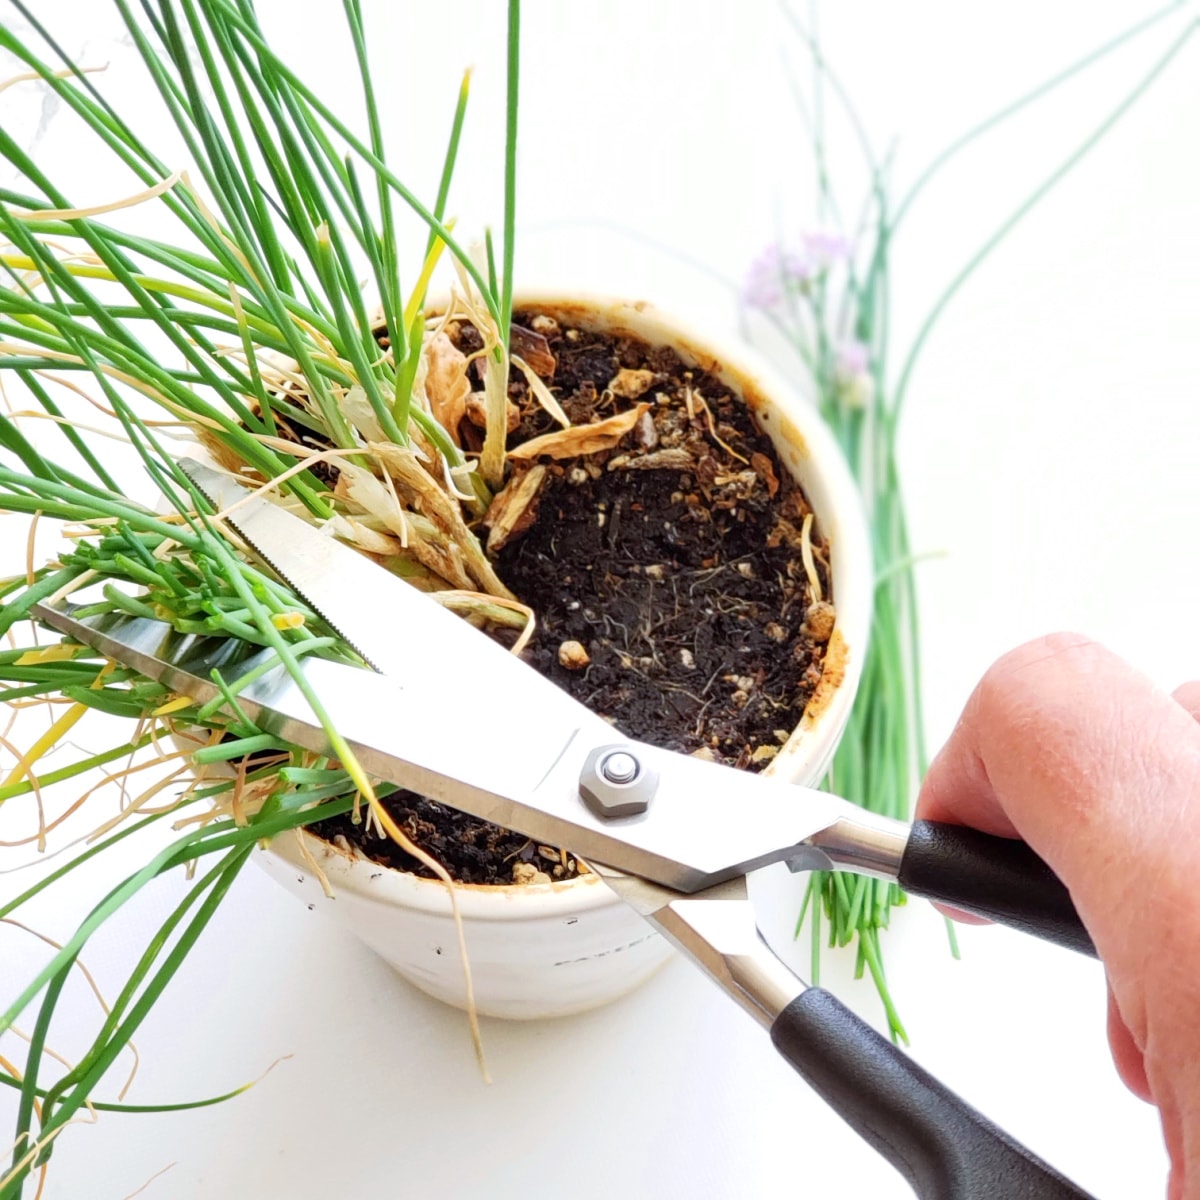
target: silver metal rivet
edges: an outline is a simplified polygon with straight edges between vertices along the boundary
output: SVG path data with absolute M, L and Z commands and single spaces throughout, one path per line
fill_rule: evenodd
M 636 758 L 627 752 L 618 751 L 608 755 L 602 762 L 600 768 L 605 779 L 614 784 L 628 784 L 636 778 L 639 770 L 639 764 Z

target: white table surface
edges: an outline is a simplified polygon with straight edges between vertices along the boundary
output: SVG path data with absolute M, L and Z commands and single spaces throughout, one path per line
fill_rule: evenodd
M 904 1197 L 908 1190 L 776 1057 L 761 1032 L 687 964 L 675 961 L 641 991 L 600 1012 L 544 1024 L 483 1023 L 493 1085 L 481 1083 L 463 1017 L 412 990 L 358 944 L 249 870 L 137 1040 L 142 1066 L 128 1100 L 146 1103 L 221 1093 L 285 1059 L 246 1096 L 201 1112 L 138 1118 L 114 1116 L 68 1131 L 55 1154 L 46 1197 L 121 1200 L 168 1166 L 140 1195 L 165 1198 L 516 1197 Z M 1108 642 L 1169 688 L 1200 672 L 1197 514 L 1200 510 L 1200 169 L 1200 45 L 1194 45 L 959 296 L 931 341 L 910 393 L 902 453 L 916 547 L 947 554 L 921 567 L 928 734 L 938 744 L 982 669 L 1008 646 L 1051 628 L 1074 627 Z M 525 10 L 520 279 L 636 294 L 728 330 L 735 319 L 727 290 L 685 258 L 735 280 L 765 240 L 813 225 L 808 148 L 783 78 L 780 49 L 801 60 L 768 0 L 568 4 L 529 0 Z M 1161 1194 L 1166 1165 L 1155 1113 L 1124 1092 L 1107 1057 L 1101 968 L 999 930 L 962 930 L 963 961 L 949 959 L 939 918 L 913 902 L 886 938 L 889 975 L 919 1061 L 1101 1198 L 1135 1200 Z M 902 184 L 964 127 L 1151 10 L 1143 3 L 959 5 L 946 0 L 844 0 L 823 14 L 825 44 L 881 146 L 898 137 L 895 175 Z M 503 12 L 496 0 L 423 5 L 366 3 L 391 116 L 394 160 L 430 193 L 461 67 L 475 64 L 475 93 L 453 206 L 465 231 L 499 219 Z M 1016 203 L 1120 101 L 1173 35 L 1160 30 L 975 149 L 927 197 L 896 245 L 893 308 L 898 345 L 904 345 L 952 272 Z M 72 140 L 63 115 L 29 85 L 0 96 L 0 117 L 86 202 L 121 195 L 126 180 Z M 82 0 L 37 5 L 87 64 L 111 63 L 105 86 L 139 104 L 144 129 L 161 128 L 104 5 Z M 306 75 L 333 78 L 347 59 L 335 2 L 260 0 L 261 11 Z M 175 877 L 149 890 L 88 954 L 89 967 L 111 991 L 184 883 Z M 63 935 L 87 898 L 131 864 L 114 862 L 33 915 L 39 929 Z M 6 1002 L 37 955 L 26 934 L 0 928 L 0 977 Z M 874 996 L 835 958 L 823 979 L 872 1021 L 880 1016 Z M 73 991 L 54 1042 L 69 1055 L 94 1012 L 82 987 Z M 762 914 L 767 929 L 784 932 L 794 914 L 785 900 Z M 4 563 L 12 563 L 24 534 L 0 522 Z M 836 171 L 854 171 L 844 136 L 832 155 Z M 0 838 L 26 820 L 11 807 L 0 816 Z M 9 1128 L 15 1104 L 0 1094 L 0 1130 Z M 27 877 L 0 874 L 0 895 Z M 0 847 L 0 869 L 20 860 Z

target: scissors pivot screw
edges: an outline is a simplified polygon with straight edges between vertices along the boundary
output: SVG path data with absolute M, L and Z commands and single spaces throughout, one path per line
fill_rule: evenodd
M 637 815 L 646 812 L 658 786 L 658 772 L 643 763 L 625 747 L 609 745 L 596 748 L 589 754 L 581 773 L 579 786 L 581 796 L 593 813 L 605 819 Z
M 608 782 L 615 784 L 627 784 L 633 782 L 639 772 L 639 762 L 630 754 L 623 751 L 616 751 L 603 758 L 600 764 L 601 773 Z

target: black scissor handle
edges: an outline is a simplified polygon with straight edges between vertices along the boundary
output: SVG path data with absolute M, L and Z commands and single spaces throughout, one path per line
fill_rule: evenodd
M 901 885 L 915 894 L 962 908 L 1073 950 L 1095 956 L 1095 947 L 1076 911 L 1067 888 L 1046 863 L 1021 841 L 985 834 L 967 827 L 918 820 L 913 824 L 897 876 Z
M 771 1029 L 772 1040 L 781 1054 L 837 1112 L 905 1177 L 921 1200 L 1091 1200 L 1086 1193 L 986 1119 L 823 989 L 813 988 L 802 993 L 779 1014 Z

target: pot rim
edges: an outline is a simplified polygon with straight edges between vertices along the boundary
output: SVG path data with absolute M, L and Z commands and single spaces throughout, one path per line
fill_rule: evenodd
M 372 861 L 356 849 L 350 854 L 304 829 L 298 831 L 308 851 L 328 879 L 335 896 L 341 890 L 386 907 L 413 909 L 447 917 L 452 909 L 446 884 Z M 620 902 L 595 872 L 571 879 L 543 884 L 454 884 L 455 898 L 463 919 L 506 921 L 544 918 L 556 915 L 567 917 Z M 312 865 L 296 847 L 296 841 L 280 837 L 272 841 L 268 850 L 301 872 L 312 872 Z
M 514 291 L 513 308 L 540 307 L 557 313 L 573 310 L 606 312 L 609 326 L 628 321 L 630 335 L 669 343 L 740 392 L 754 409 L 763 406 L 779 409 L 779 433 L 796 451 L 791 466 L 798 470 L 798 460 L 814 464 L 814 478 L 826 494 L 824 505 L 813 504 L 837 556 L 835 595 L 835 638 L 841 639 L 841 677 L 814 714 L 812 701 L 788 741 L 765 771 L 793 782 L 815 782 L 813 767 L 829 755 L 839 739 L 859 686 L 870 627 L 873 567 L 866 522 L 859 491 L 835 437 L 811 402 L 755 349 L 704 329 L 699 322 L 674 317 L 650 303 L 580 290 L 521 288 Z M 596 873 L 547 884 L 455 884 L 455 893 L 462 916 L 487 920 L 510 920 L 559 911 L 564 915 L 621 902 Z M 450 902 L 445 883 L 373 862 L 356 850 L 352 856 L 303 829 L 301 835 L 336 891 L 340 888 L 387 905 L 448 915 Z M 301 853 L 284 851 L 280 837 L 269 848 L 299 870 L 312 870 Z M 444 295 L 431 301 L 426 311 L 434 315 L 448 302 Z M 863 581 L 859 586 L 846 588 L 844 577 Z

